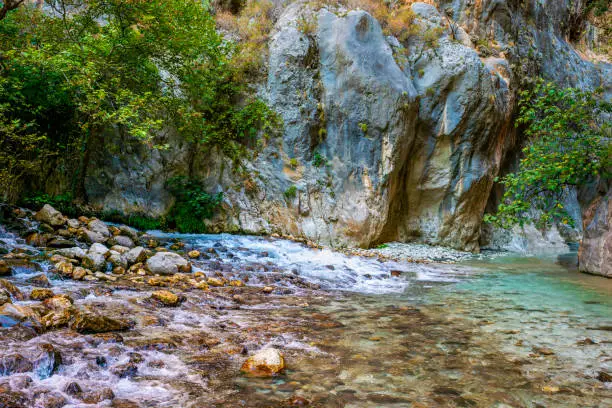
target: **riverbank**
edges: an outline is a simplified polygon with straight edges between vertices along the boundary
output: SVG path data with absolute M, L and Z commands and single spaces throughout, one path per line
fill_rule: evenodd
M 564 282 L 564 269 L 550 260 L 535 258 L 464 260 L 455 264 L 398 262 L 344 254 L 275 238 L 223 235 L 191 235 L 137 232 L 129 239 L 143 248 L 145 259 L 128 266 L 118 275 L 110 241 L 134 232 L 118 226 L 108 226 L 108 242 L 87 244 L 78 240 L 79 233 L 67 238 L 85 252 L 85 257 L 50 261 L 67 248 L 38 247 L 9 232 L 2 236 L 11 273 L 3 277 L 4 288 L 11 288 L 9 309 L 33 312 L 1 319 L 1 358 L 13 368 L 0 377 L 0 397 L 7 406 L 81 406 L 86 402 L 103 406 L 130 407 L 173 406 L 318 406 L 322 407 L 537 406 L 603 406 L 611 398 L 609 381 L 611 332 L 607 330 L 612 305 L 607 292 Z M 283 354 L 287 368 L 277 376 L 258 378 L 240 373 L 248 357 L 273 347 Z M 96 244 L 106 246 L 105 266 L 76 281 L 73 276 Z M 175 254 L 175 273 L 152 272 L 149 260 L 160 254 Z M 77 229 L 89 229 L 92 220 L 81 219 Z M 41 302 L 31 295 L 49 296 L 42 288 L 54 294 Z M 52 230 L 59 235 L 68 221 Z M 550 328 L 554 335 L 542 337 L 541 332 Z M 26 238 L 35 231 L 23 229 Z

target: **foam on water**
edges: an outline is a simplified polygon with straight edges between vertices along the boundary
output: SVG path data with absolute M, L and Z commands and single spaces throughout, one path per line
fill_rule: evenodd
M 450 273 L 447 266 L 440 267 L 420 264 L 409 264 L 348 255 L 329 249 L 314 249 L 292 241 L 252 236 L 238 236 L 226 234 L 169 234 L 151 230 L 150 235 L 166 239 L 177 238 L 202 251 L 219 244 L 228 249 L 227 253 L 220 251 L 219 256 L 225 261 L 235 264 L 270 263 L 288 273 L 295 273 L 308 281 L 318 284 L 324 289 L 350 291 L 370 294 L 403 293 L 410 284 L 410 280 L 440 282 L 455 282 L 459 276 L 467 275 L 469 271 L 457 268 Z M 405 273 L 400 277 L 391 277 L 393 269 Z M 260 271 L 255 274 L 266 273 Z

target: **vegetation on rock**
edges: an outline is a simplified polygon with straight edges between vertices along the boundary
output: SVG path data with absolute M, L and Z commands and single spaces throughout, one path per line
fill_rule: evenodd
M 539 80 L 532 89 L 523 90 L 520 94 L 519 111 L 516 126 L 525 126 L 524 133 L 530 139 L 523 151 L 524 156 L 520 162 L 518 170 L 499 179 L 506 189 L 496 215 L 486 215 L 485 220 L 501 227 L 508 228 L 516 224 L 522 225 L 533 220 L 541 228 L 557 222 L 573 226 L 573 220 L 568 214 L 563 205 L 563 200 L 570 187 L 578 187 L 598 177 L 609 177 L 609 170 L 612 163 L 612 138 L 609 116 L 612 112 L 612 104 L 598 98 L 600 91 L 588 92 L 573 88 L 562 89 L 554 84 Z

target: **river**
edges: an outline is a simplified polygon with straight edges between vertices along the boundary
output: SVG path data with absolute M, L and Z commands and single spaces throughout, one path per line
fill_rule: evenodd
M 136 287 L 126 282 L 89 282 L 63 281 L 50 274 L 53 292 L 70 294 L 76 305 L 113 317 L 130 318 L 135 328 L 118 336 L 80 335 L 65 328 L 34 336 L 14 327 L 0 328 L 2 354 L 20 353 L 33 359 L 43 343 L 50 343 L 62 354 L 62 366 L 49 378 L 29 372 L 0 377 L 0 386 L 22 394 L 30 401 L 49 401 L 51 396 L 62 397 L 67 407 L 96 406 L 150 407 L 272 407 L 280 406 L 357 407 L 612 407 L 612 383 L 600 381 L 600 373 L 612 373 L 612 280 L 581 274 L 575 270 L 575 254 L 556 256 L 479 255 L 454 264 L 423 264 L 395 262 L 347 255 L 326 249 L 315 249 L 290 241 L 260 237 L 224 235 L 188 235 L 155 233 L 156 238 L 169 243 L 178 240 L 210 256 L 194 263 L 194 271 L 216 272 L 248 281 L 247 287 L 215 288 L 209 292 L 182 289 L 180 282 L 170 290 L 182 291 L 186 299 L 179 308 L 163 308 L 147 300 L 155 287 Z M 271 346 L 282 350 L 289 367 L 283 375 L 269 379 L 244 377 L 239 372 L 241 364 L 252 351 Z M 88 406 L 65 390 L 72 381 L 86 392 L 110 388 L 116 399 Z M 39 272 L 25 266 L 9 279 L 26 294 L 33 287 L 25 281 Z M 38 255 L 38 251 L 7 233 L 0 237 L 7 245 Z M 117 368 L 129 363 L 136 369 L 129 375 L 118 375 Z M 273 293 L 262 293 L 262 286 L 274 286 Z M 44 274 L 49 266 L 41 257 L 40 266 Z M 37 302 L 26 300 L 13 303 L 33 305 Z

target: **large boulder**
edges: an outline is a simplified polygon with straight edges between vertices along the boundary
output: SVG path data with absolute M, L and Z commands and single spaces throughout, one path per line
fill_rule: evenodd
M 66 223 L 66 218 L 58 211 L 48 204 L 45 204 L 42 209 L 37 212 L 34 217 L 38 221 L 45 223 L 54 227 L 60 227 Z
M 280 374 L 286 367 L 283 355 L 277 350 L 272 348 L 268 348 L 259 351 L 247 359 L 243 364 L 241 368 L 242 372 L 250 376 L 259 377 L 271 377 Z
M 155 274 L 173 274 L 177 273 L 182 269 L 188 267 L 189 263 L 184 257 L 172 252 L 159 252 L 147 260 L 146 265 L 149 270 L 150 271 Z
M 612 279 L 612 190 L 610 190 L 607 195 L 597 198 L 586 211 L 584 222 L 584 236 L 579 249 L 579 267 L 580 271 L 608 277 Z

